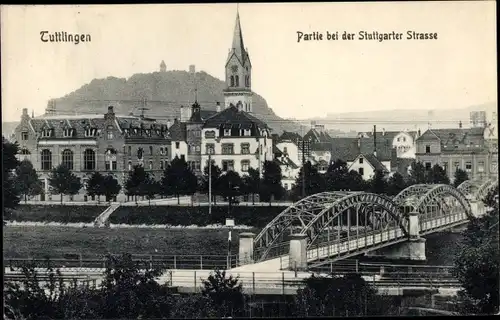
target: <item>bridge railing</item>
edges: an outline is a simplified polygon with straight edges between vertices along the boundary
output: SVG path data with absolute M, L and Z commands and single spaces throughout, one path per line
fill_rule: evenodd
M 223 269 L 236 267 L 238 262 L 238 255 L 132 255 L 132 260 L 139 267 L 149 268 L 176 269 Z M 83 258 L 80 254 L 73 257 L 63 258 L 24 258 L 4 257 L 3 261 L 4 267 L 19 268 L 28 265 L 32 265 L 36 267 L 47 268 L 72 268 L 101 269 L 107 267 L 107 260 L 105 257 Z

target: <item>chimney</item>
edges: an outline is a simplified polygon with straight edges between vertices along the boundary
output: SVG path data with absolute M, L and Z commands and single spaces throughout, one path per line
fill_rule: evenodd
M 22 116 L 28 116 L 28 109 L 27 108 L 23 108 L 22 111 Z
M 195 73 L 196 72 L 195 65 L 190 65 L 189 68 L 189 72 L 191 73 Z
M 114 107 L 112 106 L 108 106 L 108 114 L 113 114 L 114 112 Z
M 166 125 L 168 130 L 171 126 L 171 122 L 170 119 L 168 119 Z
M 361 145 L 361 137 L 358 137 L 357 142 L 358 149 Z
M 220 102 L 216 102 L 216 112 L 220 112 L 221 110 Z
M 382 131 L 382 136 L 385 136 L 385 128 L 383 128 Z
M 459 121 L 459 127 L 461 130 L 462 126 L 462 121 Z
M 324 126 L 325 125 L 315 124 L 314 128 L 316 128 L 314 129 L 321 133 L 322 132 L 324 131 Z
M 421 131 L 419 127 L 418 131 L 419 132 L 417 133 L 419 138 L 421 135 Z
M 377 151 L 376 136 L 376 125 L 374 125 L 373 129 L 373 133 L 374 147 L 373 154 L 376 158 L 377 155 L 377 153 L 376 149 Z
M 178 118 L 175 118 L 174 120 L 174 124 L 177 123 L 178 123 Z

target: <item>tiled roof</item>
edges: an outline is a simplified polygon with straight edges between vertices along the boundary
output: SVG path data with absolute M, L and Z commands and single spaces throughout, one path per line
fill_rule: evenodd
M 412 137 L 415 138 L 418 132 L 414 131 L 377 131 L 376 135 L 377 137 L 377 143 L 379 139 L 386 140 L 390 140 L 392 144 L 392 142 L 396 136 L 400 134 L 401 133 L 406 133 Z M 364 132 L 360 132 L 359 134 L 363 134 L 365 138 L 369 138 L 373 139 L 373 132 L 369 132 L 365 133 Z
M 216 114 L 218 112 L 211 110 L 205 110 L 203 108 L 200 112 L 201 116 L 202 119 L 206 119 Z
M 332 156 L 332 160 L 340 159 L 344 161 L 353 161 L 360 153 L 360 149 L 358 146 L 358 138 L 332 138 L 331 142 L 321 143 L 314 143 L 311 148 L 318 151 L 327 151 L 331 152 Z
M 387 168 L 381 163 L 379 159 L 372 154 L 362 154 L 363 158 L 375 169 L 373 170 L 378 170 L 384 172 L 388 172 Z
M 30 124 L 36 132 L 40 132 L 42 129 L 49 128 L 54 128 L 54 135 L 50 138 L 59 138 L 63 137 L 63 130 L 67 128 L 76 129 L 72 138 L 85 138 L 85 131 L 88 127 L 103 130 L 105 125 L 105 121 L 104 116 L 97 117 L 95 116 L 79 115 L 81 116 L 69 116 L 65 117 L 61 116 L 55 117 L 46 117 L 34 118 L 30 120 Z M 152 137 L 163 137 L 167 129 L 166 125 L 157 122 L 153 119 L 151 120 L 128 116 L 115 116 L 116 122 L 120 127 L 122 129 L 133 129 L 137 128 L 139 131 L 136 136 L 132 130 L 126 134 L 130 136 L 149 138 Z M 151 130 L 151 135 L 143 135 L 143 130 Z
M 376 149 L 377 154 L 377 158 L 381 161 L 387 161 L 391 160 L 392 156 L 392 140 L 386 139 L 385 138 L 381 139 L 377 138 Z M 360 153 L 364 154 L 373 153 L 375 149 L 375 144 L 372 138 L 360 138 Z
M 479 151 L 484 149 L 484 128 L 461 128 L 457 129 L 429 129 L 416 140 L 420 142 L 435 140 L 439 140 L 444 151 L 454 151 L 452 152 L 468 150 L 469 151 Z
M 302 138 L 298 133 L 292 132 L 284 131 L 280 137 L 279 136 L 279 141 L 284 141 L 288 140 L 294 142 L 295 142 L 302 139 Z
M 186 128 L 186 124 L 178 121 L 175 121 L 169 129 L 172 141 L 185 141 L 186 139 L 187 133 Z
M 325 131 L 319 131 L 313 128 L 312 128 L 305 134 L 304 139 L 307 140 L 312 139 L 312 141 L 321 143 L 326 142 L 331 142 L 333 138 Z
M 212 116 L 205 120 L 204 128 L 218 128 L 222 125 L 227 124 L 231 124 L 232 127 L 238 127 L 244 129 L 248 129 L 252 127 L 256 126 L 260 128 L 268 128 L 265 123 L 246 112 L 240 111 L 235 107 L 231 106 Z

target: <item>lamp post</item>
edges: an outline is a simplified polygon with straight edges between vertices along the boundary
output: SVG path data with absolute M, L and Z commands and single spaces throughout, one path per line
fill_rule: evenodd
M 231 253 L 232 233 L 232 228 L 235 226 L 234 219 L 232 216 L 232 212 L 231 208 L 232 200 L 233 196 L 238 192 L 239 186 L 235 186 L 231 189 L 231 183 L 229 180 L 229 188 L 230 192 L 229 195 L 228 218 L 226 218 L 226 226 L 229 227 L 228 238 L 228 244 L 227 249 L 228 247 L 227 256 L 227 269 L 231 269 Z M 234 193 L 232 192 L 234 189 Z

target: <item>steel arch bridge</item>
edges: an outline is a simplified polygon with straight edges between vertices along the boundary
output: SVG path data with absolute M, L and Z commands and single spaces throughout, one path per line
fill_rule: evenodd
M 289 250 L 288 236 L 292 234 L 300 234 L 306 237 L 308 254 L 310 250 L 324 246 L 330 247 L 330 243 L 337 243 L 338 250 L 346 246 L 350 256 L 366 251 L 369 247 L 380 239 L 386 246 L 409 239 L 409 212 L 418 213 L 419 218 L 420 230 L 423 234 L 433 232 L 450 227 L 463 222 L 473 215 L 471 206 L 464 192 L 449 185 L 441 184 L 428 185 L 423 183 L 406 188 L 393 198 L 373 193 L 336 191 L 318 193 L 304 198 L 286 209 L 273 219 L 254 239 L 254 258 L 258 261 L 264 261 L 288 254 Z M 338 260 L 342 258 L 339 251 Z
M 468 198 L 472 200 L 480 201 L 492 190 L 498 186 L 498 178 L 493 179 L 489 179 L 485 181 L 477 180 L 467 180 L 461 183 L 456 189 L 460 191 Z

